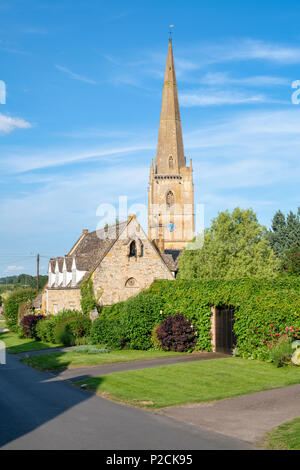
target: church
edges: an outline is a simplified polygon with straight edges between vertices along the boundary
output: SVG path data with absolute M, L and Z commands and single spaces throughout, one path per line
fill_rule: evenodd
M 49 259 L 48 282 L 44 290 L 42 303 L 44 312 L 48 314 L 55 314 L 64 309 L 81 309 L 80 285 L 82 281 L 91 278 L 98 305 L 109 305 L 126 299 L 151 285 L 155 279 L 163 279 L 174 280 L 177 272 L 177 263 L 179 255 L 188 242 L 193 239 L 195 228 L 193 172 L 191 159 L 187 167 L 184 151 L 172 41 L 170 37 L 165 71 L 157 150 L 155 160 L 151 162 L 148 192 L 148 236 L 145 232 L 134 215 L 129 215 L 126 221 L 92 232 L 83 229 L 81 236 L 65 256 Z

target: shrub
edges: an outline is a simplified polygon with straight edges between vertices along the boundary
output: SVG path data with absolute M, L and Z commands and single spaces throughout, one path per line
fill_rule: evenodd
M 157 297 L 153 296 L 146 291 L 143 291 L 135 297 L 132 297 L 125 302 L 121 314 L 121 327 L 125 340 L 127 346 L 131 349 L 146 350 L 152 348 L 151 338 L 151 334 L 154 326 L 161 322 L 162 318 L 161 300 Z
M 5 302 L 4 307 L 4 314 L 6 322 L 7 327 L 12 331 L 17 331 L 18 323 L 18 313 L 19 305 L 24 302 L 31 301 L 36 297 L 37 291 L 30 289 L 19 289 L 10 293 Z
M 54 335 L 54 329 L 56 322 L 56 317 L 55 317 L 51 315 L 51 316 L 44 318 L 36 324 L 36 337 L 42 341 L 53 343 L 55 342 Z
M 90 338 L 93 344 L 102 344 L 107 346 L 113 349 L 121 349 L 124 345 L 124 341 L 120 324 L 120 319 L 111 317 L 108 315 L 100 315 L 100 317 L 95 320 L 92 325 Z
M 22 330 L 23 334 L 25 337 L 37 339 L 36 327 L 37 325 L 44 317 L 43 315 L 36 315 L 31 314 L 24 316 L 21 322 Z
M 151 340 L 152 345 L 155 350 L 162 350 L 162 345 L 160 340 L 158 339 L 157 334 L 157 328 L 160 326 L 158 325 L 157 325 L 152 329 Z
M 167 317 L 157 328 L 157 337 L 161 343 L 163 351 L 170 351 L 185 352 L 193 350 L 195 346 L 196 342 L 196 332 L 190 320 L 186 319 L 183 314 L 176 314 L 176 315 Z
M 291 341 L 286 339 L 281 339 L 275 346 L 271 348 L 269 353 L 270 359 L 277 367 L 288 365 L 291 363 L 291 357 L 293 352 L 292 348 Z
M 57 320 L 53 331 L 55 343 L 60 344 L 67 346 L 72 346 L 76 344 L 78 339 L 89 335 L 91 327 L 91 320 L 87 317 L 82 314 L 73 311 L 73 315 L 69 315 L 67 314 L 63 315 Z

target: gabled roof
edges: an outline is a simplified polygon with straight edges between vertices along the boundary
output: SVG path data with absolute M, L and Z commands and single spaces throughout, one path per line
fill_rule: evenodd
M 80 271 L 86 271 L 90 272 L 95 266 L 99 264 L 109 250 L 118 238 L 127 225 L 128 221 L 120 223 L 92 232 L 84 232 L 66 257 L 58 257 L 50 260 L 51 273 L 55 273 L 56 262 L 58 262 L 59 271 L 63 272 L 64 259 L 66 263 L 66 268 L 68 272 L 72 271 L 73 260 L 75 259 L 76 268 Z
M 127 221 L 117 224 L 92 232 L 84 231 L 69 253 L 69 254 L 64 257 L 58 257 L 54 259 L 50 259 L 51 272 L 55 273 L 56 260 L 58 262 L 59 270 L 62 274 L 64 261 L 66 262 L 66 267 L 68 272 L 72 271 L 73 260 L 75 260 L 77 270 L 85 272 L 83 278 L 73 287 L 78 288 L 80 284 L 83 280 L 87 279 L 91 272 L 98 266 L 133 218 L 130 216 Z M 177 271 L 177 267 L 176 260 L 181 251 L 175 250 L 168 250 L 163 254 L 160 253 L 156 246 L 149 241 L 161 257 L 162 261 L 171 272 Z M 71 281 L 68 285 L 64 288 L 71 288 Z M 62 288 L 62 285 L 61 285 L 55 288 Z M 146 236 L 143 231 L 144 236 Z

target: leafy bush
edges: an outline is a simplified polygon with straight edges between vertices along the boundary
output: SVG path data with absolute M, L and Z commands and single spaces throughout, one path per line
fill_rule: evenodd
M 31 301 L 36 297 L 37 291 L 30 289 L 18 289 L 9 294 L 5 302 L 4 307 L 4 314 L 6 322 L 7 327 L 12 331 L 17 331 L 18 323 L 18 313 L 19 305 L 24 302 Z
M 92 325 L 90 337 L 93 344 L 103 344 L 113 349 L 121 349 L 124 345 L 124 341 L 120 324 L 120 320 L 116 318 L 111 318 L 107 315 L 100 315 L 100 317 L 95 320 Z
M 55 342 L 54 335 L 54 329 L 56 322 L 56 317 L 52 315 L 45 318 L 45 317 L 40 321 L 37 323 L 36 328 L 36 337 L 42 341 L 53 343 Z
M 77 338 L 81 338 L 89 335 L 91 327 L 91 320 L 87 317 L 80 313 L 74 313 L 74 310 L 72 315 L 67 314 L 63 315 L 57 320 L 53 331 L 55 343 L 62 344 L 66 346 L 74 346 L 77 342 Z
M 56 342 L 54 334 L 54 329 L 57 323 L 69 318 L 73 318 L 74 316 L 78 316 L 82 317 L 82 313 L 78 311 L 74 310 L 64 310 L 55 315 L 49 315 L 37 324 L 36 331 L 37 337 L 41 340 L 47 342 L 55 343 Z M 56 344 L 61 344 L 60 342 Z
M 36 315 L 31 314 L 24 316 L 21 322 L 22 330 L 23 334 L 25 337 L 37 339 L 36 327 L 37 325 L 44 317 L 43 315 Z
M 158 350 L 162 350 L 162 346 L 161 342 L 158 338 L 157 334 L 157 330 L 159 326 L 160 325 L 156 325 L 152 330 L 151 338 L 151 342 L 153 347 L 153 349 Z
M 183 314 L 176 314 L 176 315 L 167 317 L 162 323 L 158 326 L 156 331 L 158 340 L 161 342 L 162 348 L 165 351 L 170 351 L 185 352 L 193 350 L 195 346 L 197 338 L 196 337 L 196 332 L 192 325 L 190 320 L 186 319 Z
M 161 299 L 152 295 L 148 291 L 143 291 L 136 296 L 130 298 L 124 303 L 121 315 L 121 327 L 125 340 L 126 345 L 131 349 L 146 350 L 152 348 L 151 339 L 151 334 L 154 326 L 161 322 L 163 313 L 161 308 L 162 304 Z

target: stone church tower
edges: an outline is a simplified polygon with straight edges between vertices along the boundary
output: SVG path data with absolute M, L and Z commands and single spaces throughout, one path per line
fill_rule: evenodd
M 168 250 L 182 250 L 185 246 L 194 237 L 194 191 L 192 171 L 192 160 L 190 160 L 190 166 L 186 166 L 186 159 L 184 150 L 175 71 L 172 42 L 170 37 L 165 73 L 159 129 L 157 152 L 154 166 L 152 161 L 150 169 L 150 177 L 148 193 L 148 236 L 150 240 L 155 242 L 161 252 Z

